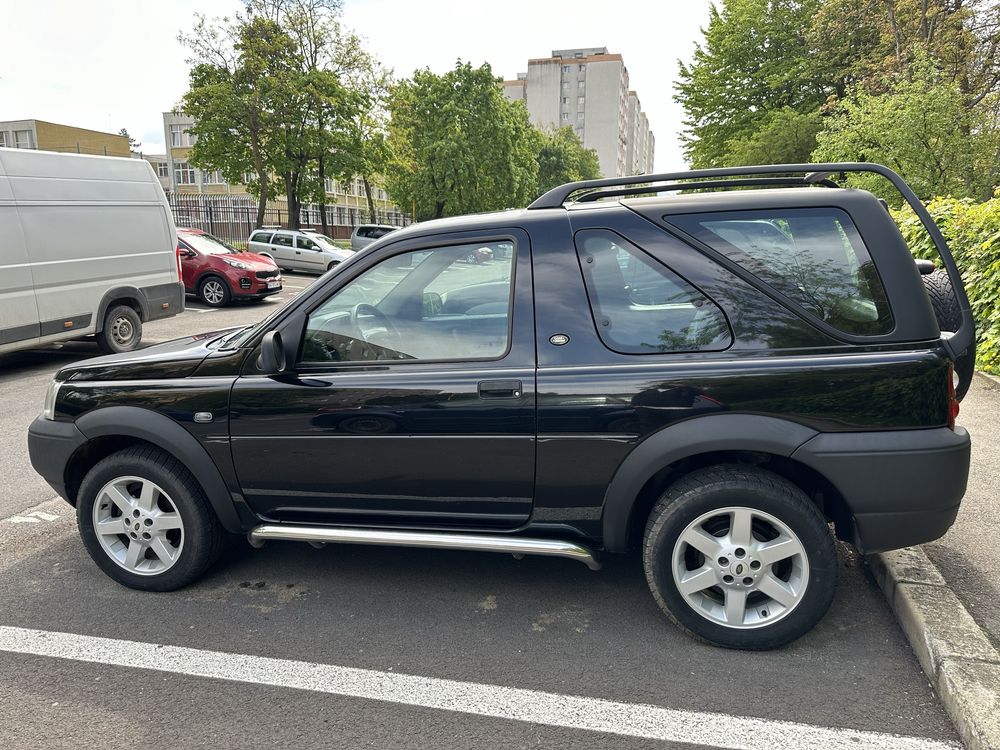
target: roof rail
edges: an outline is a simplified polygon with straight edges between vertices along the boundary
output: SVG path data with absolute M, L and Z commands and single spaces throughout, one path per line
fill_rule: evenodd
M 585 190 L 688 180 L 771 175 L 804 175 L 804 180 L 809 183 L 818 183 L 840 173 L 855 172 L 869 172 L 879 174 L 887 178 L 899 189 L 899 184 L 906 184 L 891 170 L 878 164 L 857 162 L 838 163 L 759 165 L 682 171 L 678 172 L 610 178 L 567 183 L 550 190 L 528 205 L 529 209 L 553 208 L 562 206 L 572 194 Z
M 713 180 L 674 183 L 649 186 L 645 185 L 609 190 L 597 190 L 585 193 L 575 200 L 580 203 L 592 202 L 609 197 L 620 197 L 650 193 L 721 188 L 753 187 L 803 186 L 816 185 L 835 188 L 840 186 L 830 178 L 814 181 L 803 178 L 787 177 L 762 177 L 760 178 Z

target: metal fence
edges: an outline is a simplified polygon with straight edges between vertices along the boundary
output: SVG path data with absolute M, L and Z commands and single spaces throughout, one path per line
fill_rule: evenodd
M 224 195 L 186 194 L 168 192 L 167 196 L 176 226 L 201 229 L 229 243 L 243 244 L 257 226 L 257 202 L 251 197 Z M 371 223 L 368 209 L 333 204 L 325 206 L 327 218 L 327 234 L 334 239 L 348 239 L 356 225 Z M 288 226 L 288 212 L 284 204 L 269 203 L 265 209 L 263 226 Z M 319 206 L 310 204 L 301 208 L 299 222 L 301 228 L 322 230 L 322 218 Z M 403 226 L 410 224 L 410 216 L 397 211 L 376 210 L 376 223 Z

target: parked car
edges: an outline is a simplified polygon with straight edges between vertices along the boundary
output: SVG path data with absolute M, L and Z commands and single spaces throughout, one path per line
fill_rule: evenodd
M 190 294 L 196 294 L 202 302 L 213 307 L 222 307 L 234 300 L 261 300 L 282 290 L 282 282 L 279 270 L 271 258 L 248 252 L 242 252 L 210 234 L 198 229 L 188 228 L 177 228 L 178 244 L 177 248 L 185 291 Z
M 959 425 L 955 363 L 969 356 L 976 331 L 953 256 L 929 214 L 897 174 L 873 164 L 746 167 L 570 183 L 548 192 L 525 210 L 438 220 L 408 227 L 350 259 L 262 323 L 64 367 L 47 390 L 43 415 L 28 430 L 32 466 L 76 509 L 82 540 L 96 564 L 116 581 L 139 590 L 173 590 L 193 581 L 216 561 L 226 532 L 246 534 L 253 545 L 277 540 L 463 549 L 566 557 L 598 569 L 601 557 L 637 549 L 655 601 L 678 626 L 711 644 L 752 649 L 774 648 L 803 635 L 823 617 L 835 592 L 838 563 L 832 534 L 868 553 L 937 540 L 951 526 L 966 488 L 971 438 Z M 828 174 L 871 171 L 889 178 L 921 219 L 941 256 L 960 321 L 943 336 L 920 274 L 889 212 L 868 191 L 838 188 Z M 491 262 L 469 266 L 466 258 L 478 248 L 492 249 Z M 679 195 L 693 186 L 749 188 Z
M 358 251 L 363 249 L 378 239 L 398 229 L 398 227 L 390 225 L 366 224 L 361 224 L 354 228 L 351 237 L 351 250 Z
M 49 344 L 93 334 L 103 352 L 127 352 L 140 346 L 143 323 L 181 313 L 185 305 L 175 252 L 175 230 L 166 197 L 149 163 L 143 160 L 0 148 L 0 297 L 0 353 Z
M 339 248 L 326 237 L 318 232 L 278 229 L 258 229 L 249 237 L 248 246 L 249 251 L 272 259 L 280 269 L 323 274 L 351 256 L 352 251 Z

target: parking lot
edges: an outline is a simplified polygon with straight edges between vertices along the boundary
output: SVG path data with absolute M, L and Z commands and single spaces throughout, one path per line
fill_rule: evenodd
M 25 428 L 39 411 L 45 384 L 62 364 L 98 354 L 91 342 L 0 357 L 0 462 L 5 470 L 0 502 L 0 747 L 142 745 L 270 747 L 275 745 L 406 747 L 637 747 L 932 748 L 956 745 L 956 736 L 879 590 L 856 554 L 840 547 L 840 584 L 831 612 L 817 628 L 789 647 L 768 654 L 727 651 L 695 642 L 672 627 L 655 607 L 636 558 L 611 559 L 597 574 L 571 561 L 464 552 L 272 543 L 258 551 L 236 544 L 224 563 L 197 584 L 172 594 L 146 594 L 121 587 L 96 570 L 76 536 L 72 510 L 30 469 Z M 184 314 L 145 326 L 145 343 L 255 321 L 307 287 L 313 277 L 287 274 L 283 294 L 260 303 L 214 310 L 190 300 Z

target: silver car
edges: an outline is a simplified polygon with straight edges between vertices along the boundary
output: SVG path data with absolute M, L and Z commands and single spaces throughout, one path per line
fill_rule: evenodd
M 353 230 L 351 238 L 351 249 L 355 251 L 361 250 L 382 237 L 398 228 L 398 227 L 390 225 L 364 224 L 360 224 Z
M 280 269 L 316 273 L 324 273 L 352 255 L 353 251 L 337 247 L 325 236 L 317 232 L 281 229 L 262 228 L 255 231 L 248 240 L 248 251 L 270 257 Z

